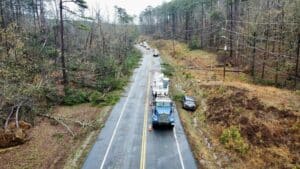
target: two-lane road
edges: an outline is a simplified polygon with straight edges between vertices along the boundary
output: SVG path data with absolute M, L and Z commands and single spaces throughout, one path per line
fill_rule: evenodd
M 175 169 L 196 169 L 196 164 L 189 146 L 177 113 L 175 113 L 176 123 L 174 130 L 148 131 L 148 128 L 151 123 L 151 109 L 149 101 L 151 100 L 150 91 L 150 84 L 152 72 L 160 69 L 160 58 L 155 58 L 152 56 L 152 52 L 141 47 L 137 47 L 143 52 L 143 58 L 140 67 L 136 69 L 133 75 L 131 84 L 127 88 L 125 94 L 114 107 L 110 115 L 96 141 L 93 147 L 88 155 L 82 168 L 87 169 L 145 169 L 143 168 L 152 169 L 166 169 L 170 168 Z

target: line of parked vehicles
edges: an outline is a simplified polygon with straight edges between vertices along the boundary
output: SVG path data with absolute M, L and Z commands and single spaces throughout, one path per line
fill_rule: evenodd
M 159 126 L 168 126 L 172 128 L 173 128 L 175 124 L 174 111 L 174 105 L 172 100 L 170 99 L 169 94 L 169 78 L 165 77 L 163 73 L 155 72 L 153 76 L 152 85 L 151 83 L 152 97 L 152 125 L 153 129 L 155 129 Z
M 164 74 L 163 73 L 155 72 L 153 76 L 152 85 L 151 83 L 152 97 L 152 126 L 155 130 L 158 126 L 168 126 L 172 128 L 175 124 L 174 111 L 174 104 L 170 97 L 169 96 L 169 89 L 170 81 L 168 77 L 164 76 Z M 195 111 L 197 107 L 196 102 L 194 98 L 189 96 L 183 96 L 182 101 L 182 105 L 184 109 L 192 111 Z
M 139 45 L 143 47 L 147 50 L 151 50 L 150 46 L 148 45 L 146 41 L 142 41 L 144 42 L 140 42 Z M 152 49 L 153 51 L 153 57 L 159 57 L 160 54 L 158 50 L 156 49 Z
M 174 116 L 175 106 L 173 102 L 169 96 L 169 91 L 170 79 L 167 77 L 162 73 L 158 72 L 154 72 L 152 81 L 151 85 L 152 101 L 152 126 L 154 130 L 160 126 L 167 126 L 173 128 L 175 124 L 175 120 Z M 182 99 L 182 105 L 184 109 L 193 111 L 197 109 L 196 100 L 192 97 L 188 96 L 184 96 Z M 140 45 L 148 50 L 152 49 L 148 45 L 145 41 L 140 43 Z M 158 57 L 160 55 L 158 50 L 154 48 L 153 53 L 153 57 Z

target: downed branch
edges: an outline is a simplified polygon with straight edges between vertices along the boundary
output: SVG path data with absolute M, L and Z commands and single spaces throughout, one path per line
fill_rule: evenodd
M 38 116 L 50 118 L 48 119 L 52 119 L 56 121 L 65 127 L 72 136 L 73 138 L 75 135 L 74 133 L 69 126 L 62 121 L 64 120 L 58 117 L 51 116 L 46 114 L 38 114 Z
M 84 128 L 87 127 L 94 128 L 95 126 L 89 123 L 83 122 L 78 120 L 74 120 L 68 119 L 67 120 L 79 125 Z
M 40 114 L 40 116 L 42 116 L 47 117 L 51 119 L 56 118 L 63 121 L 68 121 L 78 125 L 82 127 L 83 128 L 87 127 L 94 128 L 96 127 L 90 122 L 86 122 L 77 120 L 67 119 L 65 118 L 52 116 L 48 114 Z

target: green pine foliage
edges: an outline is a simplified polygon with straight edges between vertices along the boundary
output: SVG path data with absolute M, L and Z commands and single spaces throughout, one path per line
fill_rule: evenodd
M 225 144 L 225 148 L 233 150 L 241 154 L 246 154 L 249 149 L 249 146 L 245 141 L 241 135 L 239 130 L 237 127 L 233 126 L 224 130 L 220 137 L 220 141 L 224 146 Z

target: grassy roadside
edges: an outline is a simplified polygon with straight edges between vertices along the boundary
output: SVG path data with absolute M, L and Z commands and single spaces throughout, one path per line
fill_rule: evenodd
M 200 168 L 295 168 L 299 167 L 299 151 L 297 151 L 299 144 L 299 123 L 300 97 L 297 91 L 292 91 L 265 86 L 261 86 L 249 83 L 248 75 L 241 73 L 227 73 L 226 82 L 222 78 L 222 68 L 218 68 L 215 54 L 199 50 L 190 51 L 186 45 L 182 43 L 175 43 L 176 51 L 174 56 L 172 56 L 172 42 L 164 40 L 151 40 L 151 45 L 159 49 L 161 53 L 166 73 L 172 72 L 171 80 L 172 82 L 171 90 L 174 100 L 178 100 L 183 93 L 195 96 L 198 101 L 199 107 L 196 112 L 192 113 L 183 110 L 178 102 L 179 114 L 192 149 Z
M 66 169 L 78 169 L 82 166 L 85 159 L 95 142 L 99 133 L 104 125 L 105 122 L 109 115 L 109 113 L 111 110 L 111 106 L 107 106 L 102 109 L 101 114 L 100 112 L 97 118 L 96 116 L 97 122 L 99 127 L 94 130 L 88 132 L 84 134 L 80 141 L 76 146 L 77 147 L 69 156 L 63 168 Z
M 88 104 L 82 104 L 71 106 L 61 106 L 53 108 L 51 116 L 60 119 L 64 122 L 75 135 L 73 138 L 65 127 L 58 123 L 58 121 L 44 117 L 38 117 L 36 120 L 36 125 L 30 129 L 28 133 L 30 140 L 19 146 L 1 150 L 7 150 L 0 152 L 0 168 L 14 168 L 18 169 L 31 168 L 63 168 L 65 165 L 70 166 L 77 166 L 71 168 L 80 168 L 82 162 L 85 157 L 85 151 L 88 151 L 94 140 L 104 124 L 106 119 L 109 114 L 110 107 L 96 107 Z M 80 152 L 79 151 L 83 142 L 87 144 L 84 151 Z M 72 162 L 72 165 L 66 159 L 72 160 L 74 156 L 76 160 Z M 87 137 L 91 137 L 89 141 L 85 141 Z M 87 126 L 83 126 L 79 123 L 85 123 Z

